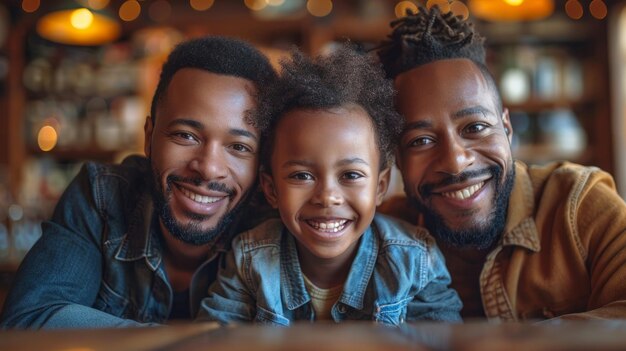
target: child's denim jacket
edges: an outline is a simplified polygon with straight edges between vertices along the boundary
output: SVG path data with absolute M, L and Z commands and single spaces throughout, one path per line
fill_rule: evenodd
M 332 319 L 336 322 L 347 320 L 370 320 L 391 325 L 418 320 L 460 321 L 461 302 L 455 290 L 449 288 L 450 278 L 441 253 L 426 230 L 377 213 L 372 224 L 360 239 L 357 252 L 340 297 L 331 310 Z M 294 238 L 278 219 L 273 219 L 235 237 L 231 251 L 220 269 L 218 278 L 209 290 L 209 295 L 202 301 L 198 319 L 226 323 L 251 321 L 285 326 L 297 320 L 315 321 L 315 316 L 300 266 Z

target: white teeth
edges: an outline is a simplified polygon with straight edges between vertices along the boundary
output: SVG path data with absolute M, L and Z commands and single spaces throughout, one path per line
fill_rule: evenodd
M 186 189 L 181 187 L 179 187 L 179 188 L 185 196 L 196 202 L 204 204 L 210 203 L 214 203 L 222 199 L 224 197 L 214 197 L 204 196 L 199 194 L 193 193 Z
M 446 197 L 451 198 L 463 200 L 468 198 L 470 197 L 484 185 L 484 181 L 479 183 L 460 190 L 452 192 L 443 192 L 442 195 Z
M 344 229 L 346 224 L 348 221 L 344 219 L 345 220 L 338 220 L 325 222 L 321 222 L 310 220 L 307 221 L 308 224 L 314 228 L 321 231 L 332 232 L 336 232 L 340 231 Z

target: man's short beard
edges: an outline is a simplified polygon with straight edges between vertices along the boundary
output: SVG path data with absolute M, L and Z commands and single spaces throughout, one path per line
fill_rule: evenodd
M 487 249 L 493 246 L 499 239 L 505 227 L 510 195 L 513 187 L 515 176 L 515 170 L 513 166 L 502 183 L 501 177 L 504 170 L 499 166 L 493 166 L 480 173 L 490 173 L 495 184 L 493 200 L 494 207 L 492 212 L 484 223 L 480 224 L 475 222 L 470 222 L 467 227 L 455 231 L 446 224 L 443 216 L 425 204 L 412 197 L 408 200 L 423 214 L 425 226 L 438 241 L 449 246 L 460 248 L 464 248 Z M 467 179 L 476 175 L 462 174 L 453 178 L 457 179 Z M 444 181 L 444 183 L 453 184 L 454 180 Z M 425 192 L 420 189 L 420 194 Z
M 187 212 L 186 216 L 192 220 L 187 224 L 182 224 L 174 217 L 170 206 L 168 200 L 171 195 L 171 188 L 173 182 L 193 183 L 197 186 L 203 182 L 200 178 L 184 178 L 173 175 L 168 176 L 166 180 L 166 187 L 165 191 L 160 183 L 161 175 L 157 170 L 153 169 L 152 193 L 155 209 L 159 216 L 161 222 L 173 237 L 185 243 L 198 246 L 214 243 L 219 240 L 220 236 L 225 233 L 244 207 L 244 205 L 252 192 L 253 187 L 247 192 L 243 196 L 233 209 L 224 214 L 218 221 L 215 227 L 205 230 L 201 229 L 201 222 L 211 217 Z M 210 182 L 207 187 L 212 190 L 222 191 L 228 194 L 231 201 L 235 191 L 220 183 L 214 182 Z

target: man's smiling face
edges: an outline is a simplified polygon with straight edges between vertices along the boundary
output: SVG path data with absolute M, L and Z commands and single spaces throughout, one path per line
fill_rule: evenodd
M 433 235 L 454 246 L 483 248 L 491 246 L 499 236 L 504 226 L 509 198 L 514 176 L 514 168 L 510 146 L 511 127 L 507 111 L 501 112 L 496 103 L 495 95 L 479 68 L 471 60 L 461 59 L 434 61 L 401 74 L 394 81 L 398 93 L 396 101 L 397 110 L 406 118 L 406 126 L 400 141 L 397 162 L 403 176 L 406 194 L 424 214 L 426 225 Z
M 259 143 L 257 130 L 245 121 L 246 112 L 254 107 L 253 84 L 246 79 L 212 73 L 199 69 L 185 68 L 175 73 L 158 107 L 154 125 L 149 120 L 146 126 L 146 154 L 150 158 L 155 180 L 154 195 L 156 208 L 159 213 L 162 224 L 169 233 L 184 242 L 199 245 L 209 243 L 224 231 L 256 183 Z

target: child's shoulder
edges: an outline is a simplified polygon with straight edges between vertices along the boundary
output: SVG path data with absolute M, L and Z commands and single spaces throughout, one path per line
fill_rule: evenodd
M 403 220 L 378 213 L 374 217 L 373 225 L 375 225 L 379 236 L 384 243 L 394 244 L 410 246 L 418 246 L 426 250 L 435 244 L 434 239 L 425 228 L 413 225 Z
M 284 226 L 282 222 L 279 218 L 272 218 L 263 222 L 251 229 L 243 232 L 236 236 L 233 241 L 233 248 L 246 251 L 251 249 L 260 248 L 266 246 L 275 246 L 280 245 L 281 236 Z

